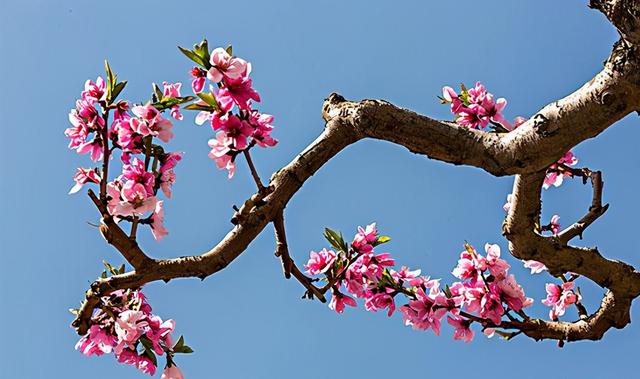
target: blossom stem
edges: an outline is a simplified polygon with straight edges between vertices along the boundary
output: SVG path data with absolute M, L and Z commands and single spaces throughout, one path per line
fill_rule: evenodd
M 251 174 L 257 186 L 259 191 L 263 191 L 265 187 L 263 185 L 252 160 L 250 154 L 249 149 L 244 149 L 243 152 L 251 172 Z
M 100 185 L 100 198 L 102 202 L 106 204 L 107 199 L 107 195 L 108 169 L 110 154 L 108 133 L 108 124 L 109 112 L 108 105 L 102 105 L 102 115 L 104 122 L 104 126 L 102 132 L 103 154 L 102 175 Z

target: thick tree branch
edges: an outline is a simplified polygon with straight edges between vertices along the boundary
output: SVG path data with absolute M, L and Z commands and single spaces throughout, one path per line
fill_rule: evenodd
M 640 31 L 638 17 L 640 5 L 632 0 L 591 0 L 591 6 L 602 11 L 620 31 L 622 39 L 615 47 L 603 70 L 573 93 L 544 107 L 516 130 L 508 133 L 488 133 L 429 118 L 382 101 L 370 100 L 351 102 L 334 93 L 323 104 L 323 117 L 326 122 L 325 130 L 315 141 L 289 164 L 272 176 L 267 191 L 260 191 L 244 204 L 234 217 L 235 227 L 212 249 L 200 255 L 155 261 L 145 255 L 134 241 L 128 238 L 106 212 L 104 205 L 94 194 L 92 198 L 102 213 L 105 227 L 101 229 L 108 242 L 116 247 L 136 270 L 94 282 L 86 294 L 86 300 L 73 324 L 81 334 L 86 333 L 97 298 L 117 289 L 136 288 L 152 281 L 188 277 L 204 278 L 224 268 L 242 253 L 267 224 L 274 222 L 277 234 L 284 207 L 301 186 L 325 163 L 344 148 L 363 138 L 381 139 L 401 145 L 413 152 L 446 162 L 474 166 L 497 176 L 518 174 L 514 186 L 514 201 L 503 230 L 510 243 L 510 251 L 516 258 L 537 260 L 546 264 L 552 275 L 574 272 L 588 277 L 609 291 L 596 312 L 585 319 L 572 323 L 535 320 L 511 321 L 511 325 L 532 338 L 552 338 L 560 340 L 598 339 L 611 327 L 621 328 L 629 322 L 629 308 L 632 300 L 640 294 L 640 273 L 627 264 L 605 258 L 596 249 L 567 246 L 566 242 L 581 232 L 603 212 L 597 187 L 601 187 L 593 177 L 595 210 L 569 229 L 560 237 L 545 237 L 536 232 L 540 216 L 540 189 L 546 168 L 579 142 L 596 136 L 624 116 L 640 108 L 640 55 L 636 46 L 640 40 Z M 293 263 L 289 267 L 285 257 L 284 266 L 304 284 L 304 276 Z M 283 228 L 278 240 L 283 258 L 285 244 Z

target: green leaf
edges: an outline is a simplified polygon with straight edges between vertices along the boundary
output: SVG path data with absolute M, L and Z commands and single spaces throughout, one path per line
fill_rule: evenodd
M 123 81 L 119 83 L 118 83 L 115 85 L 111 95 L 110 101 L 113 100 L 115 100 L 125 87 L 127 83 L 127 81 Z
M 183 338 L 182 334 L 176 343 L 173 347 L 172 349 L 175 351 L 175 350 L 180 349 L 184 346 L 184 336 Z
M 325 228 L 324 236 L 331 245 L 335 248 L 346 253 L 348 252 L 348 246 L 344 240 L 341 234 L 329 228 Z
M 150 104 L 160 111 L 167 109 L 180 104 L 194 100 L 194 96 L 187 96 L 185 97 L 165 97 L 160 100 Z
M 202 60 L 207 63 L 204 65 L 207 69 L 211 67 L 210 62 L 210 55 L 209 51 L 208 42 L 205 37 L 205 39 L 199 43 L 200 44 L 194 45 L 194 53 L 202 59 Z
M 233 49 L 232 45 L 228 45 L 226 49 L 225 49 L 228 54 L 232 56 L 233 54 Z
M 373 242 L 372 246 L 374 246 L 374 247 L 388 242 L 392 240 L 391 239 L 389 236 L 380 236 Z
M 118 274 L 123 274 L 125 271 L 125 264 L 123 264 L 118 268 L 117 272 L 118 270 Z
M 181 350 L 180 353 L 184 353 L 186 354 L 193 353 L 194 351 L 190 346 L 186 345 L 184 345 Z
M 104 279 L 108 278 L 107 277 L 107 273 L 106 270 L 103 270 L 101 274 L 101 278 Z
M 445 289 L 444 292 L 447 298 L 451 298 L 452 296 L 452 295 L 449 285 L 447 285 L 449 284 L 445 285 Z
M 206 93 L 198 93 L 197 96 L 215 109 L 220 111 L 220 108 L 215 98 L 212 94 Z
M 209 105 L 205 105 L 196 103 L 192 103 L 184 107 L 183 109 L 188 110 L 194 110 L 203 111 L 214 112 L 217 110 Z
M 113 92 L 115 84 L 116 79 L 107 60 L 105 60 L 105 69 L 107 77 L 107 101 L 110 102 L 113 98 Z
M 152 85 L 154 90 L 155 96 L 157 100 L 156 101 L 163 99 L 163 92 L 156 83 L 153 83 Z
M 190 59 L 193 61 L 197 64 L 207 69 L 208 69 L 208 62 L 203 61 L 203 58 L 202 58 L 192 51 L 178 46 L 179 50 Z
M 146 348 L 143 354 L 144 355 L 145 355 L 151 360 L 155 367 L 156 366 L 157 368 L 158 363 L 157 358 L 152 349 Z

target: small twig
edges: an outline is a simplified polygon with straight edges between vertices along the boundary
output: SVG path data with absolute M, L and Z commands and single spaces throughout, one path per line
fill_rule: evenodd
M 588 172 L 593 188 L 592 202 L 586 215 L 581 218 L 581 219 L 564 230 L 557 235 L 557 239 L 563 244 L 567 243 L 572 239 L 579 235 L 582 239 L 582 234 L 586 228 L 606 212 L 609 207 L 609 204 L 602 205 L 602 196 L 604 183 L 602 179 L 602 175 L 600 171 L 593 172 L 587 169 L 581 169 Z
M 291 269 L 291 274 L 306 288 L 309 293 L 314 295 L 320 301 L 323 303 L 326 303 L 326 299 L 323 293 L 316 287 L 312 284 L 312 280 L 301 272 L 292 260 Z
M 288 280 L 291 276 L 291 269 L 293 262 L 290 256 L 286 239 L 286 234 L 285 229 L 283 212 L 280 212 L 273 220 L 276 242 L 276 248 L 275 255 L 281 258 L 283 269 L 284 275 Z
M 243 153 L 250 169 L 251 174 L 260 192 L 264 190 L 264 185 L 263 185 L 252 160 L 250 155 L 249 148 L 243 150 Z

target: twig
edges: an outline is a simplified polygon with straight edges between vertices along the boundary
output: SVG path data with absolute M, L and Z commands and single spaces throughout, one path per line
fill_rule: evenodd
M 252 160 L 250 155 L 249 148 L 243 150 L 243 153 L 250 169 L 251 174 L 260 192 L 264 190 L 264 185 L 263 185 Z
M 583 169 L 589 171 L 589 177 L 591 181 L 593 190 L 592 202 L 586 215 L 581 218 L 581 219 L 564 230 L 557 235 L 557 239 L 563 244 L 567 243 L 572 239 L 579 235 L 582 239 L 582 234 L 586 228 L 606 212 L 609 207 L 609 204 L 602 205 L 602 196 L 604 183 L 602 179 L 602 175 L 600 171 L 595 171 L 593 172 L 587 169 Z
M 283 272 L 286 279 L 289 279 L 291 276 L 291 269 L 293 262 L 289 254 L 286 237 L 283 212 L 280 212 L 273 220 L 276 242 L 276 248 L 275 255 L 281 258 L 283 268 Z

